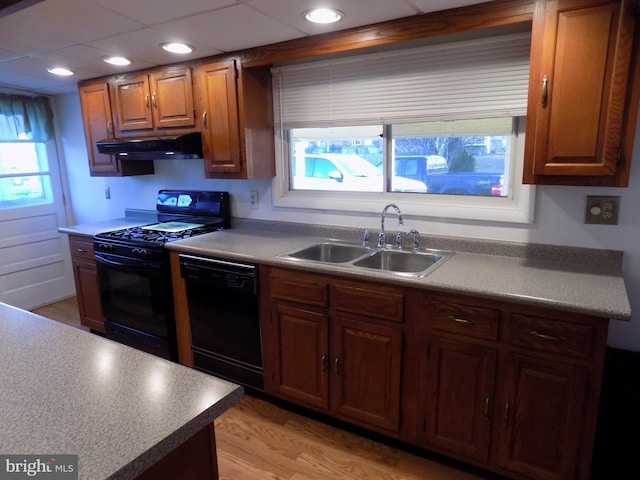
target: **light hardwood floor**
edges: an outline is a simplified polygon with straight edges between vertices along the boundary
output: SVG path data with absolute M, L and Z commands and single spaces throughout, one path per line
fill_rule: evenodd
M 259 397 L 247 394 L 239 405 L 229 410 L 215 421 L 220 480 L 474 480 L 492 478 L 479 472 L 460 468 L 411 454 L 403 450 L 335 427 L 279 407 Z M 38 314 L 80 328 L 76 299 L 72 298 L 34 310 Z

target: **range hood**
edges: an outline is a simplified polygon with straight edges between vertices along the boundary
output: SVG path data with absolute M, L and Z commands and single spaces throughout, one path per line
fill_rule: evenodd
M 105 154 L 114 155 L 123 160 L 188 159 L 202 158 L 202 139 L 200 131 L 186 134 L 174 136 L 137 137 L 125 138 L 109 138 L 101 140 L 96 143 L 99 152 Z

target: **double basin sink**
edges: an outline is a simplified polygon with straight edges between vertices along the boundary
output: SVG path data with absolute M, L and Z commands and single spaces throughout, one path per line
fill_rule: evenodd
M 426 276 L 454 254 L 453 252 L 434 250 L 399 249 L 390 247 L 374 247 L 366 245 L 360 245 L 336 241 L 322 241 L 279 255 L 283 257 L 298 261 L 318 262 L 355 268 L 361 268 L 377 270 L 383 272 L 412 276 Z

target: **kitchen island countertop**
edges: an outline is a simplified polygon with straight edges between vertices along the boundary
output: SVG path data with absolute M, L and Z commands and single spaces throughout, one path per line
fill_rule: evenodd
M 139 475 L 211 423 L 217 417 L 240 401 L 244 390 L 237 385 L 20 309 L 0 303 L 0 426 L 0 454 L 78 454 L 80 479 L 130 479 Z

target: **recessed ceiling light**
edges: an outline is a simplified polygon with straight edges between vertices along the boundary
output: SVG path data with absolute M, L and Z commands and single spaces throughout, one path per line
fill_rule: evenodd
M 324 24 L 334 23 L 340 20 L 345 16 L 344 13 L 339 10 L 327 8 L 316 8 L 318 9 L 309 10 L 303 13 L 304 17 L 309 21 L 313 23 L 317 23 Z
M 110 57 L 106 57 L 102 59 L 107 63 L 112 64 L 110 65 L 125 66 L 131 64 L 130 60 L 124 57 L 116 56 L 112 56 Z
M 163 49 L 167 51 L 172 53 L 183 54 L 191 53 L 194 49 L 192 47 L 186 44 L 180 43 L 165 43 L 161 45 Z
M 47 68 L 47 71 L 52 74 L 60 76 L 70 76 L 74 74 L 75 73 L 66 68 L 62 67 L 49 67 L 51 68 Z

